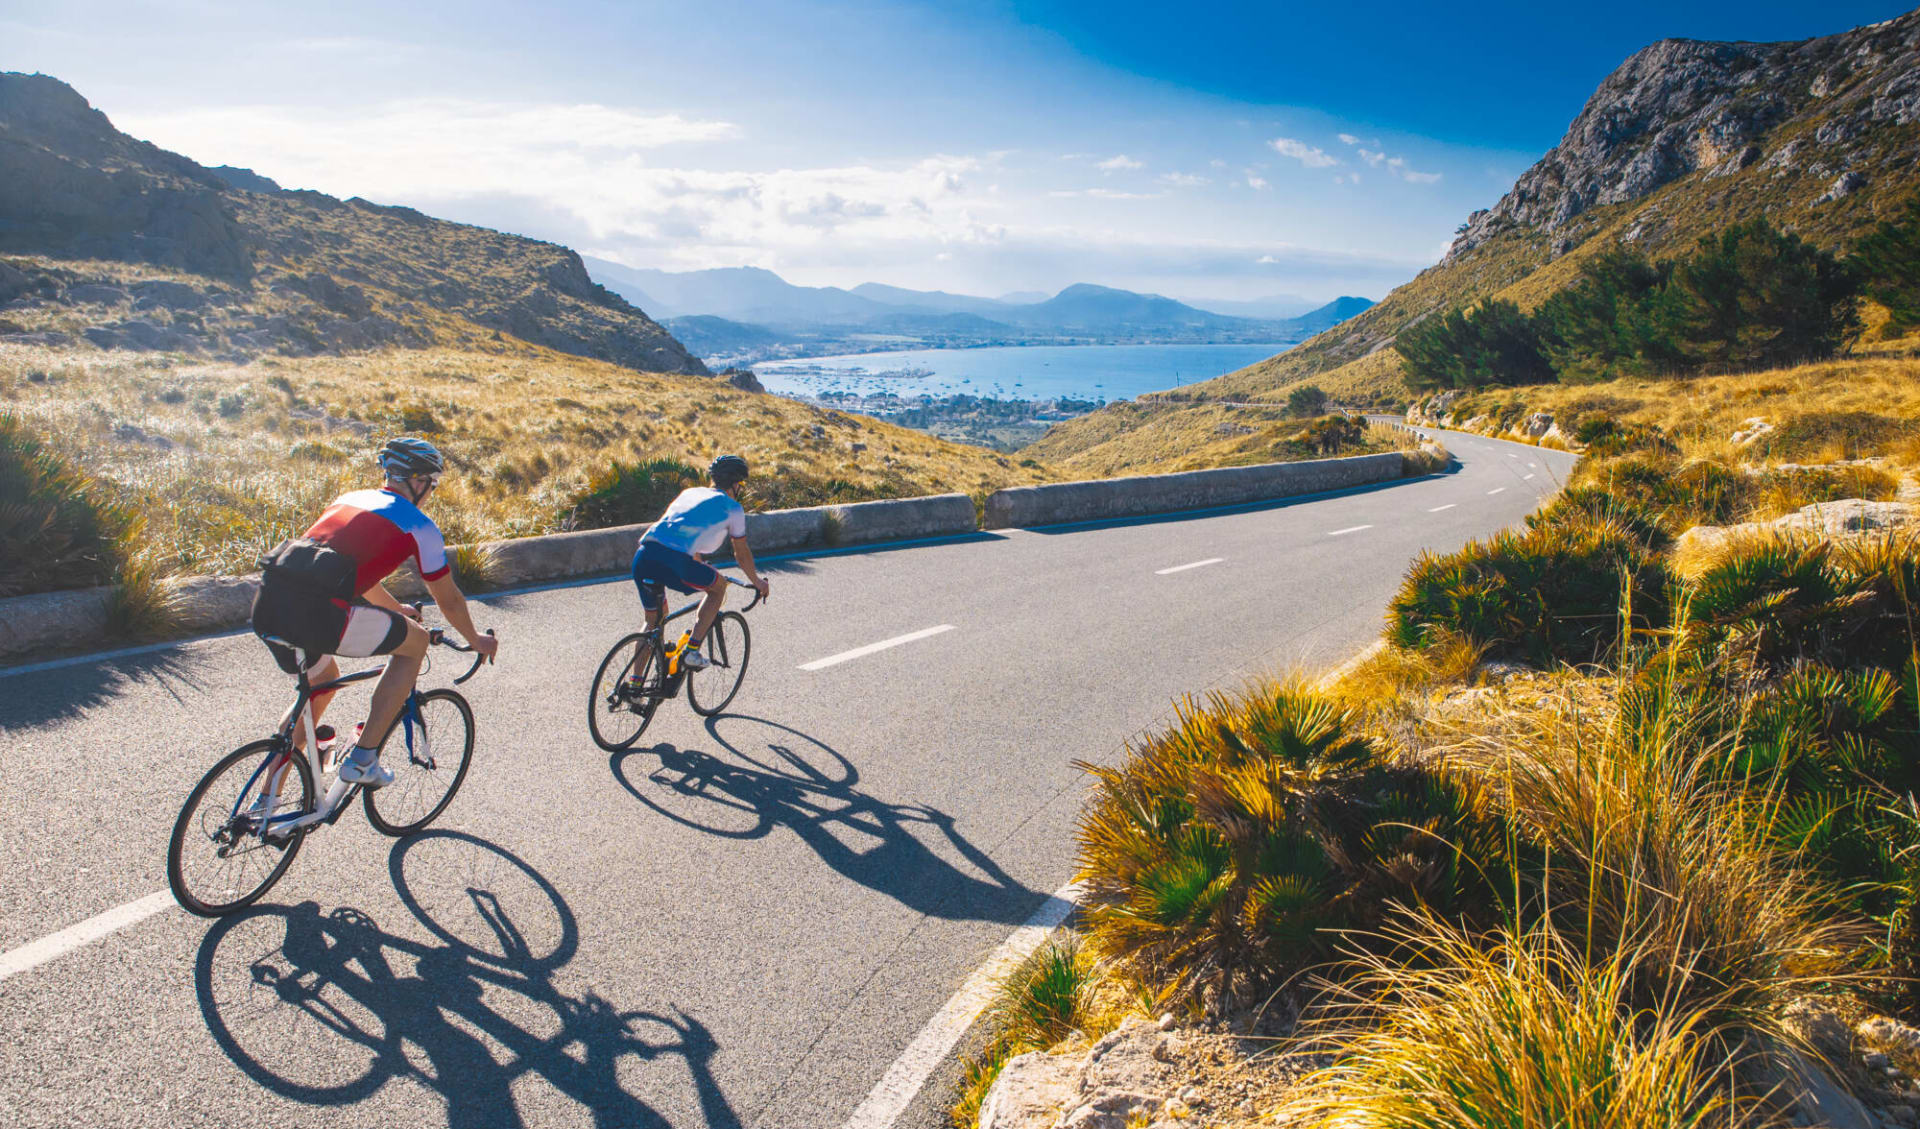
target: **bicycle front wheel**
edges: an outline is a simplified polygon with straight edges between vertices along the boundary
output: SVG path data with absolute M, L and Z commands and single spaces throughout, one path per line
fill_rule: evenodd
M 394 772 L 395 782 L 382 788 L 364 790 L 364 809 L 369 822 L 382 833 L 396 837 L 414 833 L 428 826 L 451 802 L 470 768 L 475 732 L 471 708 L 461 694 L 445 687 L 416 696 L 417 713 L 395 722 L 382 745 L 381 763 Z
M 650 654 L 639 679 L 634 679 L 643 645 L 649 653 L 654 651 L 645 633 L 636 633 L 619 640 L 602 661 L 590 688 L 588 715 L 590 732 L 597 745 L 608 752 L 621 751 L 631 746 L 646 728 L 659 705 L 664 681 L 662 663 L 657 654 Z
M 168 843 L 167 868 L 169 885 L 180 906 L 200 916 L 215 917 L 241 910 L 261 897 L 281 878 L 298 852 L 307 830 L 292 831 L 284 840 L 264 838 L 258 833 L 263 819 L 308 813 L 315 807 L 315 784 L 307 756 L 295 751 L 285 772 L 271 773 L 267 764 L 274 751 L 274 742 L 263 739 L 230 753 L 205 774 L 190 794 L 176 820 Z M 277 794 L 268 792 L 273 774 L 281 776 Z
M 712 717 L 726 707 L 738 692 L 747 669 L 750 651 L 750 634 L 744 615 L 727 610 L 719 615 L 707 637 L 704 652 L 710 663 L 705 669 L 689 673 L 687 693 L 691 706 L 700 716 Z

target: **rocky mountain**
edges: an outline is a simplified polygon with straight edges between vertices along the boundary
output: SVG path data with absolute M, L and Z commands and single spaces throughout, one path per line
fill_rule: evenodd
M 1892 219 L 1920 182 L 1920 10 L 1884 22 L 1806 41 L 1768 44 L 1666 40 L 1635 53 L 1601 83 L 1561 140 L 1492 207 L 1469 215 L 1444 258 L 1373 306 L 1271 359 L 1180 391 L 1193 398 L 1281 401 L 1303 384 L 1316 384 L 1341 402 L 1392 404 L 1406 398 L 1395 341 L 1399 332 L 1427 317 L 1498 295 L 1530 309 L 1575 280 L 1584 259 L 1623 244 L 1657 257 L 1684 253 L 1702 236 L 1760 216 L 1827 248 L 1840 249 L 1880 219 Z M 1140 428 L 1180 429 L 1179 411 L 1129 420 L 1108 409 L 1058 427 L 1047 439 L 1052 457 L 1090 448 Z
M 306 355 L 390 346 L 461 345 L 494 347 L 515 341 L 649 371 L 706 374 L 704 365 L 640 310 L 592 281 L 578 255 L 565 247 L 431 218 L 414 210 L 308 192 L 287 192 L 251 169 L 212 169 L 123 134 L 73 89 L 48 75 L 0 74 L 0 253 L 0 307 L 0 339 L 246 358 L 266 353 Z
M 590 258 L 586 262 L 598 281 L 667 321 L 700 356 L 732 362 L 872 349 L 876 333 L 902 339 L 894 346 L 961 347 L 995 344 L 1180 341 L 1298 341 L 1370 305 L 1365 298 L 1344 298 L 1294 318 L 1248 318 L 1218 313 L 1165 297 L 1088 284 L 1074 284 L 1053 295 L 1017 294 L 997 299 L 868 283 L 850 289 L 795 286 L 771 271 L 757 268 L 727 268 L 682 272 L 641 269 Z
M 1469 216 L 1445 257 L 1373 307 L 1277 357 L 1185 391 L 1227 399 L 1282 398 L 1293 388 L 1312 381 L 1338 397 L 1390 401 L 1402 395 L 1394 338 L 1417 320 L 1495 295 L 1532 307 L 1577 278 L 1579 262 L 1612 246 L 1628 245 L 1657 257 L 1684 252 L 1701 236 L 1759 216 L 1828 248 L 1840 248 L 1880 219 L 1891 219 L 1920 181 L 1920 10 L 1884 22 L 1810 40 L 1773 44 L 1666 40 L 1635 53 L 1601 83 L 1561 140 L 1492 207 Z

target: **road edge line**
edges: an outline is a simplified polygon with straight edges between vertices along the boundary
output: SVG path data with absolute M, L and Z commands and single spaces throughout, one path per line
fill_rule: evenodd
M 1083 887 L 1074 882 L 1053 893 L 971 975 L 916 1036 L 844 1123 L 842 1129 L 890 1129 L 981 1014 L 1001 979 L 1042 944 L 1076 907 Z

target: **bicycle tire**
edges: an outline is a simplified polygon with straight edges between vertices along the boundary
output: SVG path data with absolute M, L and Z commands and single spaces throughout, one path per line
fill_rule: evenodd
M 745 617 L 737 612 L 725 611 L 718 616 L 706 639 L 704 650 L 710 666 L 689 675 L 687 689 L 689 704 L 702 717 L 712 717 L 725 708 L 737 694 L 744 680 L 750 656 L 750 634 Z
M 220 917 L 250 906 L 278 882 L 296 857 L 308 829 L 293 831 L 283 848 L 242 832 L 236 838 L 232 813 L 241 809 L 259 784 L 253 777 L 261 758 L 273 752 L 275 741 L 264 739 L 241 747 L 223 758 L 200 779 L 181 808 L 168 841 L 167 871 L 170 888 L 180 906 L 201 917 Z M 219 868 L 222 874 L 233 872 L 235 877 L 198 880 L 189 875 L 189 836 L 197 829 L 207 842 L 217 844 L 214 854 L 224 864 L 239 858 L 237 866 Z M 290 759 L 301 789 L 301 812 L 312 812 L 316 802 L 315 783 L 308 757 L 298 752 Z M 239 882 L 240 872 L 258 873 L 258 863 L 269 863 L 262 876 Z M 207 803 L 222 779 L 232 777 L 230 788 L 224 788 Z M 280 794 L 285 797 L 287 782 L 283 776 Z M 230 848 L 222 855 L 219 846 Z M 204 809 L 202 819 L 193 818 Z
M 377 831 L 398 838 L 425 829 L 452 802 L 471 766 L 476 729 L 470 704 L 455 690 L 441 688 L 418 695 L 419 719 L 415 736 L 416 750 L 406 749 L 404 724 L 398 721 L 390 728 L 382 747 L 382 763 L 396 774 L 394 782 L 380 789 L 363 789 L 364 814 Z M 429 769 L 414 757 L 423 731 L 434 768 Z M 449 723 L 458 724 L 457 740 L 450 741 Z M 410 806 L 404 801 L 417 796 L 421 802 Z M 448 757 L 457 757 L 457 763 L 449 766 Z M 403 811 L 408 818 L 393 818 Z
M 596 744 L 605 751 L 616 752 L 629 748 L 645 730 L 660 703 L 660 697 L 647 695 L 635 697 L 625 687 L 640 643 L 648 640 L 646 633 L 633 633 L 619 640 L 609 651 L 597 670 L 589 690 L 588 711 L 589 730 Z M 665 680 L 659 648 L 655 647 L 649 658 L 647 674 L 643 681 L 644 690 L 656 693 Z M 623 720 L 616 727 L 615 718 L 634 718 L 638 723 Z

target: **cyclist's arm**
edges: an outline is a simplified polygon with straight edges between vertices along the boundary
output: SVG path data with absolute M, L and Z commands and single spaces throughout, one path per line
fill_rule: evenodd
M 382 584 L 376 584 L 361 595 L 369 604 L 412 618 L 417 618 L 413 609 L 404 605 Z
M 480 640 L 484 638 L 474 625 L 466 599 L 449 571 L 433 581 L 426 581 L 426 586 L 441 614 L 461 635 L 469 645 L 478 646 Z
M 764 599 L 769 593 L 769 587 L 766 580 L 758 573 L 752 552 L 745 537 L 730 538 L 735 562 Z

